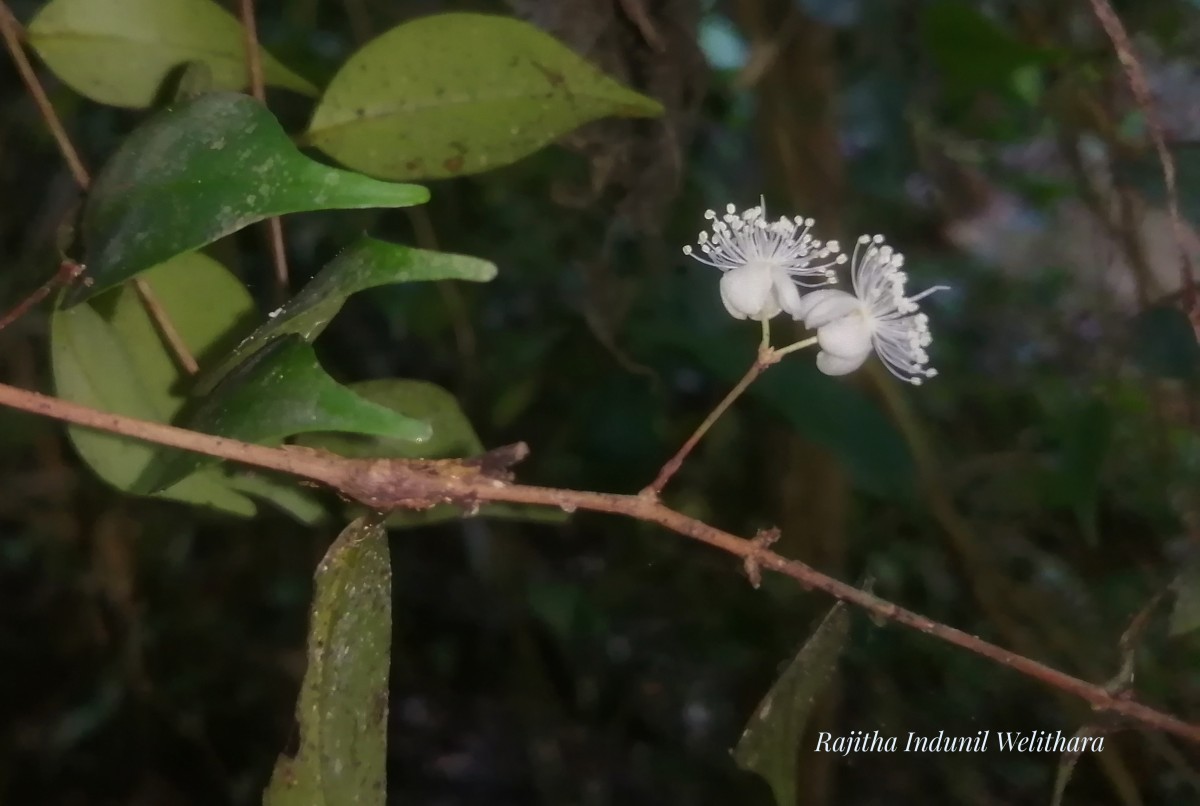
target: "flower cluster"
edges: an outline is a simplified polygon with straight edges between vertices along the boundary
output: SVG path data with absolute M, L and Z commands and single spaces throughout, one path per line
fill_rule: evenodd
M 783 311 L 817 332 L 813 340 L 820 348 L 816 360 L 819 370 L 830 375 L 842 375 L 859 368 L 874 351 L 893 375 L 914 385 L 935 376 L 926 348 L 932 343 L 927 316 L 919 311 L 918 300 L 945 287 L 940 285 L 908 297 L 903 255 L 886 244 L 882 236 L 860 236 L 849 259 L 835 241 L 823 242 L 811 236 L 812 219 L 794 218 L 768 222 L 761 204 L 738 215 L 732 204 L 720 218 L 711 210 L 705 216 L 712 221 L 711 234 L 703 231 L 698 238 L 699 254 L 689 245 L 683 252 L 722 271 L 721 298 L 733 317 L 766 321 Z M 836 282 L 835 266 L 849 262 L 852 292 L 820 287 L 802 294 L 801 287 L 823 286 Z
M 691 246 L 684 247 L 683 253 L 721 270 L 723 274 L 720 285 L 722 299 L 729 313 L 739 319 L 769 320 L 783 310 L 797 318 L 801 307 L 800 286 L 822 285 L 836 281 L 833 265 L 847 261 L 836 241 L 825 243 L 810 235 L 813 219 L 782 217 L 773 222 L 767 220 L 764 206 L 760 204 L 739 214 L 732 204 L 721 218 L 711 209 L 704 216 L 711 221 L 711 235 L 706 230 L 698 236 L 699 255 Z M 816 282 L 806 282 L 807 278 L 816 278 Z

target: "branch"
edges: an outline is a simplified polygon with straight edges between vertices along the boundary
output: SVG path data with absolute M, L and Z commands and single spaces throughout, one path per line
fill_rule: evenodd
M 1181 286 L 1184 292 L 1184 301 L 1190 313 L 1194 313 L 1196 299 L 1191 262 L 1186 245 L 1187 241 L 1179 207 L 1175 163 L 1166 143 L 1164 132 L 1144 70 L 1132 48 L 1132 44 L 1122 22 L 1107 0 L 1091 0 L 1093 11 L 1112 43 L 1124 70 L 1135 99 L 1146 120 L 1147 126 L 1161 165 L 1166 191 L 1166 199 L 1173 232 L 1180 254 Z
M 41 116 L 51 133 L 78 187 L 85 192 L 90 188 L 91 178 L 21 46 L 24 31 L 5 3 L 0 0 L 0 33 L 21 77 Z M 139 279 L 134 281 L 139 296 L 152 321 L 184 370 L 190 374 L 195 374 L 197 367 L 196 362 L 163 308 L 146 282 Z M 64 259 L 53 276 L 0 319 L 0 330 L 11 324 L 44 299 L 59 285 L 68 285 L 86 271 L 86 266 Z
M 257 34 L 254 0 L 240 0 L 240 13 L 244 34 L 243 40 L 249 83 L 253 97 L 265 106 L 265 83 Z M 281 300 L 286 299 L 289 286 L 289 272 L 286 255 L 282 223 L 280 217 L 272 217 L 267 221 L 270 250 L 275 270 L 277 289 Z
M 0 0 L 0 33 L 24 83 L 65 160 L 72 175 L 81 189 L 86 190 L 90 184 L 90 177 L 51 103 L 22 48 L 23 29 L 4 2 Z
M 793 578 L 808 590 L 818 590 L 879 617 L 936 637 L 1087 702 L 1098 710 L 1200 744 L 1200 728 L 1133 700 L 1126 694 L 1114 693 L 899 606 L 768 550 L 770 534 L 749 541 L 669 509 L 651 497 L 560 489 L 513 484 L 510 469 L 526 455 L 525 445 L 508 446 L 469 460 L 348 459 L 320 451 L 295 447 L 271 448 L 108 413 L 0 383 L 0 405 L 83 426 L 304 478 L 327 486 L 346 497 L 377 510 L 422 509 L 446 503 L 469 509 L 482 502 L 504 502 L 553 506 L 567 511 L 584 510 L 622 515 L 655 524 L 741 558 L 753 580 L 763 568 Z
M 134 278 L 134 285 L 143 306 L 156 329 L 183 372 L 195 376 L 199 370 L 198 363 L 154 292 L 149 282 L 140 278 Z

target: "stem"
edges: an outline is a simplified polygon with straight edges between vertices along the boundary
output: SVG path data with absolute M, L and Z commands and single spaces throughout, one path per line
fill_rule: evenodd
M 24 35 L 23 30 L 4 2 L 0 0 L 0 33 L 25 85 L 55 141 L 71 173 L 80 189 L 86 192 L 90 186 L 91 178 L 27 58 L 20 42 Z M 192 375 L 197 369 L 195 360 L 181 339 L 165 311 L 157 301 L 148 285 L 142 280 L 134 280 L 140 298 L 150 317 L 181 365 Z M 56 274 L 0 319 L 0 330 L 8 326 L 45 298 L 58 285 L 64 285 L 73 281 L 85 271 L 85 267 L 72 261 L 63 260 Z
M 1166 143 L 1164 131 L 1145 72 L 1134 51 L 1126 29 L 1108 0 L 1090 0 L 1093 12 L 1111 40 L 1137 103 L 1146 120 L 1148 130 L 1159 160 L 1163 175 L 1169 216 L 1180 259 L 1180 277 L 1185 303 L 1190 311 L 1195 306 L 1196 296 L 1187 237 L 1179 207 L 1176 170 L 1174 159 Z
M 783 348 L 775 349 L 770 348 L 769 320 L 763 319 L 762 324 L 762 337 L 757 358 L 745 375 L 708 416 L 671 459 L 665 463 L 653 482 L 641 491 L 640 495 L 655 498 L 679 469 L 686 458 L 716 421 L 749 386 L 764 371 L 788 354 L 817 343 L 816 337 L 800 341 Z
M 140 278 L 134 278 L 134 285 L 141 301 L 156 329 L 165 342 L 182 370 L 189 375 L 196 375 L 199 369 L 197 362 L 148 282 Z
M 758 357 L 743 377 L 705 419 L 696 430 L 671 458 L 665 463 L 652 483 L 642 490 L 640 495 L 655 500 L 663 488 L 680 468 L 682 463 L 712 426 L 761 373 L 775 362 L 763 360 L 771 355 L 769 347 L 760 351 Z
M 64 259 L 61 263 L 58 271 L 48 280 L 0 318 L 0 330 L 4 329 L 19 319 L 33 307 L 38 304 L 44 299 L 59 285 L 66 285 L 72 282 L 84 271 L 84 267 L 76 262 Z
M 0 383 L 0 405 L 48 417 L 77 425 L 240 463 L 321 481 L 328 478 L 328 469 L 320 467 L 336 457 L 322 454 L 322 461 L 314 463 L 308 452 L 298 449 L 280 449 L 261 446 L 187 430 L 164 424 L 104 412 L 64 400 Z
M 318 451 L 260 446 L 104 412 L 0 383 L 0 405 L 104 431 L 285 473 L 325 484 L 349 498 L 382 510 L 449 503 L 468 508 L 485 501 L 522 503 L 618 514 L 656 524 L 741 558 L 749 567 L 770 569 L 877 616 L 938 638 L 1089 703 L 1097 710 L 1120 716 L 1200 745 L 1200 727 L 1132 700 L 1128 692 L 1114 693 L 899 606 L 770 551 L 762 540 L 745 540 L 665 507 L 654 497 L 569 490 L 512 484 L 507 481 L 507 466 L 524 455 L 523 447 L 491 452 L 511 457 L 496 467 L 469 460 L 353 460 Z
M 90 184 L 90 176 L 72 143 L 39 81 L 21 45 L 24 34 L 22 28 L 5 3 L 0 0 L 0 33 L 21 77 L 43 120 L 47 125 L 75 180 L 81 189 L 86 190 Z
M 265 83 L 257 34 L 254 0 L 240 0 L 240 13 L 244 34 L 243 40 L 248 80 L 253 97 L 265 105 Z M 282 223 L 280 217 L 273 217 L 267 220 L 269 245 L 275 272 L 275 279 L 280 303 L 287 298 L 289 286 L 289 270 L 287 261 Z
M 818 342 L 818 338 L 814 336 L 810 338 L 798 341 L 792 344 L 774 351 L 778 361 L 778 359 L 786 355 L 811 346 Z

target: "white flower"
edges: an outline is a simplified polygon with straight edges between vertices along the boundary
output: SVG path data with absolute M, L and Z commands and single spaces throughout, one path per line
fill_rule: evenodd
M 797 285 L 823 285 L 836 281 L 833 265 L 847 261 L 836 241 L 823 242 L 810 235 L 813 219 L 797 217 L 769 222 L 765 219 L 764 205 L 760 204 L 738 215 L 734 205 L 727 205 L 726 214 L 720 217 L 711 209 L 704 216 L 712 222 L 711 233 L 701 232 L 698 237 L 699 255 L 689 245 L 683 248 L 683 253 L 723 271 L 720 286 L 722 301 L 731 315 L 740 319 L 768 320 L 784 310 L 799 319 L 801 297 Z M 809 277 L 819 278 L 818 282 L 804 282 Z
M 927 366 L 929 359 L 926 349 L 931 342 L 927 316 L 919 311 L 918 300 L 945 287 L 937 286 L 911 297 L 905 295 L 906 274 L 902 271 L 904 256 L 885 244 L 882 235 L 859 237 L 850 266 L 854 294 L 838 290 L 816 290 L 803 297 L 798 319 L 803 319 L 807 328 L 817 330 L 818 353 L 816 366 L 829 376 L 846 374 L 860 367 L 874 349 L 892 374 L 915 385 L 936 375 L 936 370 Z

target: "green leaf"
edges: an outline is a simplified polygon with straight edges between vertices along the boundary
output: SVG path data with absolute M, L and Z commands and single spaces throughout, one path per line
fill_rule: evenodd
M 105 411 L 158 422 L 166 420 L 163 411 L 155 405 L 155 378 L 143 378 L 134 358 L 114 329 L 88 304 L 68 310 L 55 310 L 51 320 L 51 355 L 55 394 L 61 398 Z M 67 429 L 70 440 L 86 464 L 104 481 L 120 490 L 129 490 L 154 457 L 155 449 L 150 443 L 72 426 Z M 224 487 L 216 474 L 210 473 L 179 480 L 159 493 L 162 497 L 210 507 L 235 515 L 252 516 L 256 510 L 252 501 Z
M 849 633 L 850 617 L 846 606 L 839 602 L 831 609 L 758 706 L 733 752 L 734 758 L 740 768 L 758 774 L 769 784 L 778 806 L 793 806 L 797 801 L 797 765 L 801 741 L 807 720 L 836 665 Z
M 386 752 L 391 626 L 392 582 L 386 534 L 378 525 L 361 518 L 348 526 L 332 545 L 317 569 L 314 602 L 311 610 L 307 653 L 308 663 L 295 712 L 300 734 L 299 750 L 294 758 L 280 755 L 264 797 L 264 806 L 342 806 L 348 804 L 384 806 L 386 795 Z
M 1155 306 L 1147 309 L 1138 314 L 1133 321 L 1132 346 L 1134 361 L 1146 372 L 1155 376 L 1183 380 L 1194 380 L 1200 376 L 1200 349 L 1195 332 L 1186 314 L 1176 308 L 1164 306 Z
M 588 121 L 607 116 L 648 117 L 662 114 L 661 104 L 620 85 L 550 36 L 523 22 L 505 17 L 468 13 L 452 13 L 421 18 L 389 30 L 354 54 L 330 83 L 315 112 L 306 140 L 343 164 L 369 174 L 392 179 L 438 178 L 479 172 L 512 163 Z
M 483 282 L 494 278 L 497 271 L 493 263 L 471 257 L 416 249 L 364 237 L 343 252 L 316 275 L 308 284 L 239 345 L 225 360 L 202 378 L 198 389 L 208 390 L 233 367 L 279 336 L 294 333 L 309 342 L 313 342 L 338 312 L 351 294 L 374 287 L 406 282 L 456 279 Z
M 51 0 L 28 26 L 30 43 L 57 76 L 82 95 L 101 103 L 122 107 L 143 108 L 151 105 L 170 71 L 186 62 L 201 62 L 209 68 L 214 88 L 236 90 L 247 85 L 243 29 L 239 21 L 211 0 Z M 318 88 L 288 69 L 260 48 L 265 82 L 315 97 Z
M 301 211 L 374 207 L 402 207 L 426 202 L 429 192 L 418 186 L 382 182 L 317 163 L 299 153 L 274 117 L 263 106 L 245 95 L 217 92 L 182 101 L 154 117 L 128 137 L 98 177 L 86 205 L 82 224 L 90 286 L 78 283 L 67 297 L 71 305 L 182 253 L 190 251 L 268 217 Z
M 417 443 L 389 438 L 368 437 L 345 434 L 312 434 L 298 437 L 298 444 L 353 458 L 400 458 L 423 459 L 468 457 L 481 454 L 485 448 L 453 394 L 434 384 L 417 380 L 382 379 L 351 384 L 349 388 L 363 398 L 428 423 L 433 433 L 428 441 Z M 502 520 L 548 523 L 562 523 L 568 518 L 567 513 L 552 507 L 510 504 L 488 504 L 479 507 L 478 516 Z M 440 505 L 423 511 L 398 510 L 389 516 L 385 524 L 389 529 L 424 526 L 464 517 L 463 508 L 450 505 Z
M 293 479 L 282 477 L 276 477 L 247 472 L 228 473 L 224 478 L 224 482 L 227 487 L 251 498 L 266 501 L 295 519 L 299 522 L 310 526 L 319 524 L 329 519 L 329 514 L 325 508 L 314 496 L 304 489 Z
M 1050 806 L 1062 806 L 1066 789 L 1072 777 L 1082 753 L 1080 750 L 1064 751 L 1060 757 L 1055 779 Z M 1071 739 L 1084 739 L 1103 736 L 1105 728 L 1099 725 L 1088 725 L 1082 727 L 1073 734 Z
M 107 411 L 157 422 L 169 422 L 184 404 L 184 379 L 133 287 L 110 290 L 88 304 L 51 314 L 51 354 L 56 393 L 67 399 Z M 185 254 L 146 272 L 141 278 L 170 317 L 182 340 L 200 360 L 227 351 L 232 338 L 243 331 L 255 314 L 254 302 L 240 282 L 225 268 L 205 255 Z M 212 507 L 241 517 L 255 514 L 254 502 L 241 493 L 272 502 L 305 523 L 317 522 L 325 514 L 308 493 L 301 491 L 294 482 L 209 471 L 193 476 L 157 494 L 163 497 Z M 82 458 L 103 481 L 130 493 L 158 450 L 151 444 L 74 427 L 67 432 Z
M 313 434 L 299 440 L 300 444 L 329 451 L 343 456 L 363 458 L 374 457 L 391 457 L 417 459 L 456 458 L 480 454 L 485 449 L 453 395 L 436 384 L 417 380 L 381 379 L 351 384 L 348 388 L 360 397 L 427 424 L 431 432 L 430 438 L 419 443 L 387 436 L 375 437 L 347 434 Z
M 179 419 L 178 425 L 187 429 L 258 444 L 277 444 L 287 437 L 303 433 L 327 431 L 344 431 L 412 441 L 425 441 L 431 437 L 430 425 L 362 398 L 327 375 L 318 362 L 312 346 L 292 334 L 278 340 L 243 363 Z M 148 491 L 159 490 L 216 461 L 210 457 L 165 448 L 139 482 L 138 488 Z

